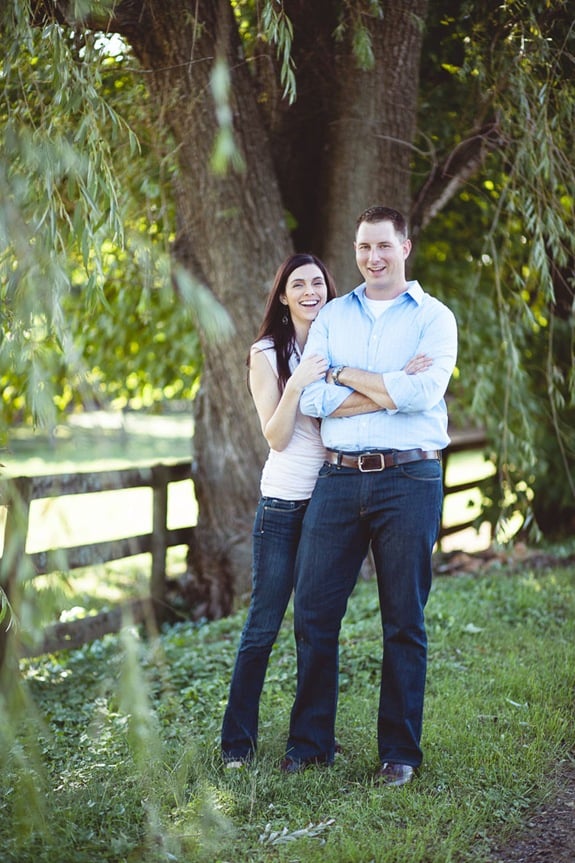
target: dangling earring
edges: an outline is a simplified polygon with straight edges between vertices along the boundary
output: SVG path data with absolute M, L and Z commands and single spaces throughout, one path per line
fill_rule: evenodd
M 284 312 L 284 313 L 281 320 L 283 325 L 286 326 L 289 324 L 289 316 L 287 312 Z

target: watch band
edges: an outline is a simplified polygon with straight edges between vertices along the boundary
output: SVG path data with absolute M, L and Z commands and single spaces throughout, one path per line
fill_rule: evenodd
M 340 382 L 339 378 L 341 374 L 346 367 L 345 365 L 340 365 L 342 366 L 337 367 L 333 373 L 333 380 L 334 384 L 341 386 L 344 386 L 344 384 Z

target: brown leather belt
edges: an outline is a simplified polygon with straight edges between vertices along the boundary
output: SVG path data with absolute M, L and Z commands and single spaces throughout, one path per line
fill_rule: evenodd
M 370 451 L 354 454 L 348 454 L 333 450 L 327 450 L 326 460 L 330 463 L 338 466 L 354 468 L 362 472 L 380 472 L 387 468 L 416 461 L 432 459 L 441 460 L 442 454 L 441 450 L 433 450 L 427 451 L 418 448 L 414 449 L 383 452 L 379 451 Z

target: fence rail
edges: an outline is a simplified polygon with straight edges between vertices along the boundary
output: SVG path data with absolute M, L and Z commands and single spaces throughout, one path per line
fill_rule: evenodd
M 14 597 L 19 582 L 56 571 L 69 571 L 146 553 L 151 553 L 150 592 L 148 597 L 134 601 L 114 610 L 79 620 L 56 624 L 47 628 L 40 644 L 21 648 L 20 655 L 35 655 L 66 647 L 75 647 L 120 628 L 123 615 L 127 612 L 135 623 L 145 620 L 160 622 L 165 611 L 166 581 L 166 555 L 169 548 L 193 542 L 193 525 L 169 530 L 167 523 L 169 484 L 191 478 L 191 463 L 187 460 L 168 465 L 160 464 L 149 467 L 97 472 L 10 478 L 0 481 L 0 503 L 7 506 L 3 553 L 0 562 L 0 585 L 8 602 Z M 114 540 L 26 554 L 31 502 L 35 500 L 65 496 L 132 489 L 146 486 L 152 489 L 152 532 Z M 0 625 L 0 669 L 3 663 L 9 635 L 5 619 Z
M 20 655 L 38 655 L 60 649 L 76 647 L 110 632 L 118 631 L 127 612 L 133 622 L 160 621 L 166 608 L 166 555 L 169 548 L 179 545 L 189 545 L 193 540 L 193 525 L 170 530 L 167 525 L 169 483 L 191 479 L 191 463 L 187 460 L 168 465 L 160 464 L 149 467 L 85 473 L 61 474 L 0 480 L 0 504 L 7 506 L 3 553 L 0 562 L 0 587 L 8 601 L 15 596 L 18 582 L 56 571 L 69 571 L 146 553 L 151 553 L 150 591 L 149 596 L 88 618 L 55 624 L 47 628 L 40 643 L 20 650 Z M 128 489 L 148 486 L 152 491 L 152 532 L 141 535 L 65 548 L 26 553 L 31 501 L 39 499 Z M 451 433 L 452 442 L 445 453 L 445 468 L 453 453 L 484 449 L 485 435 L 478 429 Z M 3 664 L 9 635 L 6 620 L 0 622 L 0 670 Z M 469 528 L 474 520 L 465 521 L 442 527 L 441 538 Z M 478 479 L 445 487 L 445 496 L 477 487 Z

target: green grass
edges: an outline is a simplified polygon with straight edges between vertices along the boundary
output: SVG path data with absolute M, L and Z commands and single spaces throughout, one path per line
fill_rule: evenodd
M 527 567 L 519 574 L 500 569 L 484 576 L 437 577 L 427 610 L 430 656 L 423 745 L 426 760 L 414 783 L 398 790 L 376 788 L 371 780 L 377 765 L 375 730 L 381 637 L 375 583 L 361 581 L 350 604 L 341 639 L 341 690 L 337 732 L 345 751 L 333 767 L 285 777 L 279 771 L 295 683 L 295 659 L 289 614 L 273 652 L 262 703 L 259 756 L 253 767 L 233 773 L 222 768 L 218 757 L 219 729 L 244 611 L 226 620 L 198 625 L 181 623 L 149 641 L 130 629 L 78 650 L 21 663 L 26 690 L 13 692 L 1 715 L 3 766 L 0 776 L 0 848 L 4 863 L 148 863 L 171 860 L 217 863 L 320 863 L 441 863 L 489 860 L 490 847 L 524 823 L 529 809 L 553 790 L 548 784 L 558 764 L 574 752 L 573 693 L 575 658 L 575 573 L 572 567 L 536 573 Z

